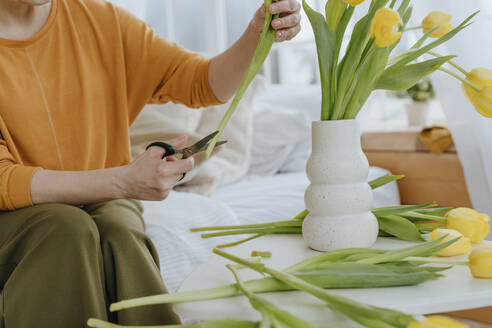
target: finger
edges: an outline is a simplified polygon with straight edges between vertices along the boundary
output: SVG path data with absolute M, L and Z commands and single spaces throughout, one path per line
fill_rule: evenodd
M 194 161 L 193 157 L 190 157 L 190 158 L 182 160 L 175 161 L 169 162 L 163 162 L 161 168 L 161 170 L 162 176 L 169 177 L 175 175 L 181 175 L 192 170 L 194 166 Z
M 282 0 L 276 2 L 270 6 L 270 13 L 273 14 L 278 14 L 287 12 L 290 13 L 299 12 L 301 7 L 299 2 L 295 0 Z
M 277 30 L 282 29 L 294 27 L 300 23 L 301 19 L 301 15 L 298 13 L 294 13 L 288 15 L 284 17 L 275 19 L 272 23 L 272 27 Z
M 276 32 L 276 42 L 281 42 L 293 39 L 300 31 L 301 29 L 300 25 L 295 25 L 297 26 L 288 29 L 284 29 Z
M 178 174 L 180 175 L 176 175 L 170 176 L 165 178 L 161 181 L 163 185 L 167 188 L 171 189 L 183 178 L 183 174 Z
M 170 145 L 174 148 L 182 148 L 185 144 L 187 140 L 187 136 L 183 135 L 176 138 L 175 138 L 165 142 Z M 153 158 L 157 158 L 161 159 L 166 153 L 166 150 L 162 147 L 158 146 L 154 146 L 149 148 L 150 156 Z

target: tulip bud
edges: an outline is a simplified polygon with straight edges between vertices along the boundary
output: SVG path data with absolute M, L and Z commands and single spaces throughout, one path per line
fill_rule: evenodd
M 404 24 L 401 18 L 397 12 L 388 8 L 381 8 L 376 11 L 376 13 L 371 25 L 370 33 L 371 37 L 375 38 L 375 42 L 376 46 L 381 47 L 387 47 L 392 45 L 400 39 L 402 33 L 398 28 Z
M 441 11 L 433 11 L 423 20 L 422 24 L 423 28 L 423 32 L 426 33 L 437 27 L 439 28 L 432 32 L 430 36 L 434 38 L 438 38 L 443 36 L 452 30 L 453 30 L 453 26 L 449 23 L 452 17 L 452 16 L 448 14 Z
M 471 252 L 469 256 L 469 264 L 471 272 L 475 278 L 483 278 L 492 279 L 492 245 L 488 244 L 490 245 L 485 245 L 478 247 Z
M 366 0 L 344 0 L 345 3 L 349 4 L 349 5 L 354 7 L 360 4 Z
M 489 223 L 485 221 L 488 216 L 481 214 L 476 211 L 472 209 L 466 208 L 457 208 L 450 211 L 446 214 L 447 219 L 447 228 L 456 230 L 462 233 L 466 237 L 470 239 L 472 243 L 477 244 L 482 243 L 489 233 Z
M 463 255 L 471 251 L 472 247 L 471 242 L 469 238 L 465 237 L 459 232 L 455 230 L 438 228 L 432 231 L 430 235 L 430 240 L 433 241 L 445 236 L 446 236 L 441 243 L 447 242 L 456 238 L 460 238 L 452 244 L 436 253 L 437 256 L 448 257 L 454 256 Z
M 479 113 L 486 117 L 491 118 L 492 118 L 492 87 L 488 85 L 488 87 L 483 88 L 478 95 L 478 106 L 477 110 L 479 110 Z
M 467 75 L 466 80 L 478 87 L 482 91 L 478 92 L 470 86 L 464 83 L 463 88 L 465 95 L 468 100 L 476 109 L 480 114 L 486 117 L 492 117 L 492 108 L 490 100 L 490 90 L 486 90 L 487 88 L 492 87 L 492 70 L 485 68 L 475 68 Z M 481 92 L 486 91 L 483 93 Z
M 440 316 L 429 316 L 422 322 L 414 321 L 409 324 L 407 328 L 469 328 L 469 326 L 449 318 Z

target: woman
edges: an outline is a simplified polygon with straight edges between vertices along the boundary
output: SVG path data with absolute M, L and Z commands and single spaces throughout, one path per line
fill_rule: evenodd
M 265 8 L 260 8 L 242 37 L 226 52 L 210 60 L 185 50 L 157 36 L 147 25 L 123 10 L 103 0 L 0 0 L 0 192 L 0 319 L 0 328 L 84 327 L 87 319 L 93 317 L 128 325 L 172 324 L 178 322 L 176 315 L 167 306 L 156 306 L 107 314 L 108 304 L 118 300 L 167 292 L 159 274 L 157 253 L 145 233 L 140 202 L 134 200 L 164 200 L 183 173 L 193 169 L 193 159 L 161 161 L 164 150 L 153 147 L 130 164 L 128 129 L 145 104 L 174 101 L 192 107 L 202 107 L 227 101 L 235 92 L 255 50 L 265 16 Z M 282 16 L 271 24 L 277 30 L 276 41 L 291 39 L 299 32 L 299 3 L 294 0 L 279 0 L 269 10 Z M 182 147 L 187 139 L 183 136 L 169 142 L 176 147 Z

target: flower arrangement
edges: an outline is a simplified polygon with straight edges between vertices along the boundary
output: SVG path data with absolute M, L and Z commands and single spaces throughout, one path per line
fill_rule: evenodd
M 396 91 L 408 90 L 426 76 L 439 69 L 463 81 L 468 96 L 474 104 L 484 103 L 488 91 L 480 91 L 492 80 L 483 78 L 483 74 L 468 74 L 464 79 L 453 72 L 440 67 L 452 60 L 455 56 L 441 56 L 432 52 L 433 49 L 449 40 L 469 25 L 476 12 L 455 28 L 450 24 L 451 16 L 441 12 L 433 12 L 424 19 L 421 26 L 410 28 L 406 26 L 412 15 L 412 8 L 409 0 L 405 0 L 396 8 L 397 1 L 379 0 L 372 1 L 367 15 L 357 22 L 352 32 L 350 41 L 343 55 L 342 50 L 342 41 L 347 30 L 347 26 L 353 15 L 355 7 L 365 1 L 328 0 L 326 4 L 326 17 L 314 10 L 303 0 L 303 6 L 313 28 L 317 46 L 321 80 L 322 100 L 321 120 L 338 120 L 355 118 L 372 92 L 377 89 Z M 408 50 L 398 54 L 391 55 L 401 38 L 403 32 L 422 28 L 424 35 Z M 417 63 L 413 62 L 427 54 L 436 57 Z M 425 44 L 429 38 L 437 38 L 437 40 Z M 452 66 L 459 67 L 453 61 Z

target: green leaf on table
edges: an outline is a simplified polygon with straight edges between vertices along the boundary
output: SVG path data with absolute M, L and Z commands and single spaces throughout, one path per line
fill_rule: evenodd
M 395 68 L 390 67 L 389 69 L 385 70 L 377 83 L 376 88 L 379 89 L 397 91 L 403 91 L 408 89 L 420 81 L 424 77 L 430 74 L 440 68 L 444 64 L 456 56 L 443 56 L 443 57 L 431 59 L 420 63 L 407 65 L 401 67 Z
M 415 225 L 410 221 L 406 219 L 396 215 L 389 215 L 387 216 L 381 216 L 377 217 L 379 224 L 379 228 L 383 231 L 396 237 L 403 240 L 410 241 L 424 241 L 419 231 Z

